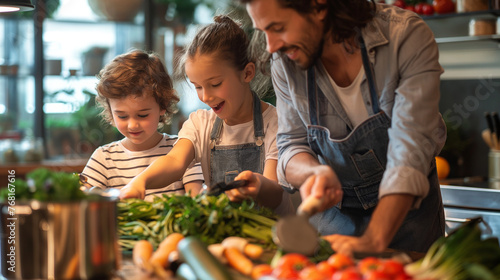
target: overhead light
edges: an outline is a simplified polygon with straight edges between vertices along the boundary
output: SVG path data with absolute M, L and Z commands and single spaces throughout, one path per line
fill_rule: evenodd
M 3 12 L 8 12 L 25 11 L 29 11 L 34 9 L 34 5 L 31 2 L 31 0 L 0 0 L 0 13 Z

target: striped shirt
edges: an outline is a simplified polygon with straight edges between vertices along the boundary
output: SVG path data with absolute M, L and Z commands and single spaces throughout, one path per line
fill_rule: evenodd
M 128 182 L 145 169 L 156 159 L 168 153 L 177 139 L 177 136 L 170 135 L 164 133 L 163 138 L 156 146 L 148 150 L 142 151 L 131 151 L 125 148 L 119 140 L 100 147 L 95 150 L 88 162 L 82 173 L 88 178 L 89 184 L 103 188 L 115 188 L 119 189 L 125 186 Z M 185 194 L 184 184 L 195 181 L 204 181 L 200 163 L 190 165 L 186 171 L 182 179 L 162 188 L 154 189 L 146 189 L 146 195 L 149 201 L 154 194 L 168 193 Z

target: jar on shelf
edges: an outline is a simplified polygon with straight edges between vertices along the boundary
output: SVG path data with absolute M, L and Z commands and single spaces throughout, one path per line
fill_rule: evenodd
M 500 17 L 498 17 L 496 21 L 496 34 L 500 35 Z
M 457 0 L 457 7 L 460 7 L 460 12 L 470 12 L 487 10 L 489 9 L 488 4 L 488 0 Z
M 500 0 L 493 0 L 492 3 L 492 9 L 496 10 L 500 10 Z
M 471 36 L 492 35 L 496 33 L 495 18 L 487 17 L 478 17 L 470 20 L 469 25 L 469 36 Z

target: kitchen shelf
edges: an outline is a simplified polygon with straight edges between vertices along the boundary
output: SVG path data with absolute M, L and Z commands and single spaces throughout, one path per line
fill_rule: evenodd
M 483 15 L 489 15 L 500 16 L 500 10 L 493 9 L 489 9 L 489 10 L 476 11 L 472 12 L 452 13 L 444 14 L 436 14 L 428 16 L 420 16 L 425 20 L 436 20 L 448 18 L 459 17 L 473 17 Z
M 492 35 L 472 36 L 464 36 L 450 37 L 446 37 L 436 38 L 436 42 L 439 44 L 442 43 L 450 43 L 469 42 L 473 41 L 492 40 L 496 40 L 500 41 L 500 34 L 494 34 L 496 35 Z

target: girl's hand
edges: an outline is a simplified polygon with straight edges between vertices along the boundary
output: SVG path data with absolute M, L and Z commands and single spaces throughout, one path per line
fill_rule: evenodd
M 137 198 L 144 199 L 145 195 L 145 187 L 141 186 L 138 184 L 132 184 L 133 182 L 132 180 L 131 182 L 121 189 L 120 188 L 120 193 L 119 197 L 120 199 L 131 198 Z
M 236 202 L 240 202 L 249 198 L 256 200 L 258 194 L 259 194 L 261 186 L 261 182 L 258 176 L 251 171 L 246 170 L 242 172 L 235 177 L 235 180 L 247 180 L 250 182 L 246 186 L 239 188 L 230 190 L 225 192 L 230 200 Z

